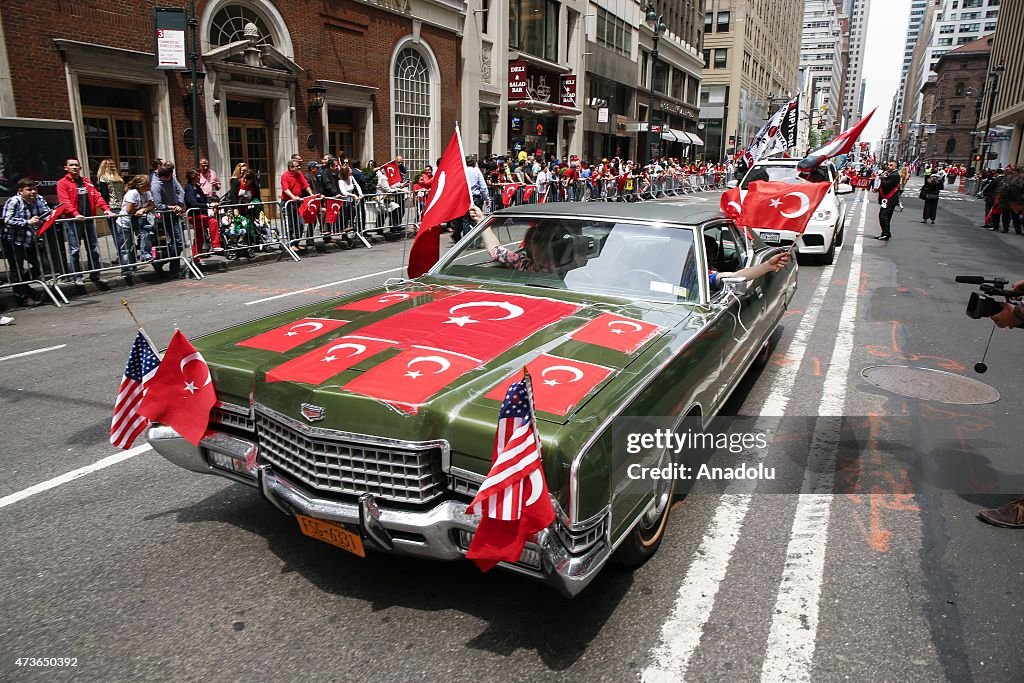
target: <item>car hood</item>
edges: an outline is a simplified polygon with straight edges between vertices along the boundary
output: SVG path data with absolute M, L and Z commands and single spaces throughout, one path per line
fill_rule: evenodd
M 690 306 L 594 297 L 565 291 L 530 288 L 469 288 L 412 282 L 400 290 L 375 289 L 295 309 L 193 340 L 209 364 L 220 400 L 244 406 L 254 403 L 304 423 L 331 430 L 410 440 L 448 438 L 455 423 L 487 434 L 491 440 L 501 401 L 509 384 L 522 377 L 524 365 L 530 365 L 539 420 L 564 426 L 609 385 L 636 376 L 626 369 L 663 354 L 664 338 L 673 329 L 685 328 L 684 337 L 694 332 L 682 324 L 692 313 Z M 636 332 L 629 344 L 623 339 Z

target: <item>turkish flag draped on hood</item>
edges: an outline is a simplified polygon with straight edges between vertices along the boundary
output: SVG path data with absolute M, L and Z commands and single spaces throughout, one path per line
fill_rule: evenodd
M 137 412 L 152 421 L 171 427 L 194 445 L 198 445 L 208 427 L 210 411 L 217 401 L 209 368 L 201 354 L 193 347 L 180 330 L 176 330 L 156 373 L 147 385 L 147 391 Z
M 860 136 L 863 130 L 877 109 L 877 107 L 859 122 L 801 160 L 797 166 L 799 170 L 813 170 L 829 158 L 849 153 Z
M 393 346 L 390 342 L 362 337 L 342 336 L 321 347 L 292 359 L 268 371 L 266 377 L 268 383 L 281 381 L 309 383 L 318 385 L 380 352 Z
M 443 155 L 436 171 L 433 184 L 425 201 L 425 207 L 420 226 L 410 252 L 408 274 L 410 278 L 418 277 L 428 271 L 440 258 L 440 224 L 465 216 L 472 204 L 466 171 L 465 161 L 459 129 L 457 127 Z
M 239 346 L 277 352 L 289 351 L 315 338 L 344 326 L 350 321 L 320 318 L 303 318 L 238 343 Z
M 741 221 L 745 226 L 791 231 L 802 234 L 814 212 L 831 187 L 829 182 L 812 183 L 808 182 L 794 183 L 755 181 L 749 185 L 747 194 L 743 202 Z
M 585 362 L 542 354 L 526 365 L 529 373 L 537 378 L 537 383 L 533 388 L 534 405 L 537 410 L 561 416 L 567 415 L 583 399 L 613 372 L 608 368 Z M 496 385 L 485 397 L 500 401 L 504 395 L 508 380 Z
M 629 354 L 634 353 L 663 329 L 660 325 L 609 313 L 603 313 L 570 335 L 574 340 L 600 346 Z
M 388 403 L 413 414 L 432 396 L 478 365 L 477 360 L 438 349 L 413 347 L 381 363 L 344 386 L 345 391 L 367 396 Z

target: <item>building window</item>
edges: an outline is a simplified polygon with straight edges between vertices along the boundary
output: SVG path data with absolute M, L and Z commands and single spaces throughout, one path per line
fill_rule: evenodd
M 247 40 L 244 31 L 246 25 L 251 23 L 255 26 L 259 33 L 258 45 L 274 45 L 272 34 L 264 19 L 251 8 L 241 5 L 227 5 L 218 11 L 211 22 L 209 38 L 211 46 L 222 46 L 241 41 Z
M 946 155 L 954 153 L 956 146 L 956 139 L 951 137 L 947 140 L 946 145 Z
M 631 57 L 632 37 L 633 28 L 623 20 L 601 8 L 597 9 L 597 23 L 596 42 L 601 45 L 627 57 Z
M 961 117 L 961 110 L 952 110 L 951 115 L 951 124 L 956 125 L 960 123 Z
M 710 57 L 711 51 L 708 49 L 703 49 L 703 56 L 704 68 L 706 69 L 710 68 Z
M 727 68 L 727 58 L 728 48 L 719 48 L 715 49 L 714 58 L 714 68 Z
M 717 26 L 716 30 L 718 33 L 729 32 L 731 15 L 729 11 L 724 11 L 722 12 L 718 12 L 717 17 Z
M 964 95 L 965 90 L 965 86 L 964 82 L 957 82 L 955 89 L 955 96 L 959 97 Z
M 112 159 L 122 175 L 128 176 L 146 172 L 151 158 L 147 123 L 149 119 L 145 98 L 146 90 L 129 84 L 115 84 L 81 81 L 79 85 L 79 95 L 82 106 L 82 120 L 90 175 L 95 173 L 101 161 L 108 158 Z
M 393 75 L 394 111 L 394 147 L 396 154 L 405 157 L 407 169 L 421 169 L 433 161 L 429 157 L 429 148 L 431 136 L 431 81 L 430 70 L 425 59 L 417 50 L 408 47 L 401 50 L 396 57 Z
M 553 62 L 558 62 L 558 23 L 561 4 L 553 0 L 510 0 L 509 5 L 509 46 Z
M 705 34 L 710 34 L 713 30 L 714 16 L 713 12 L 707 12 L 704 17 Z

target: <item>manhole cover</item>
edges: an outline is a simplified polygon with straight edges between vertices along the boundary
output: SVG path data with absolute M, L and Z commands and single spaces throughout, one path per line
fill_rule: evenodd
M 882 389 L 899 395 L 951 404 L 960 404 L 964 405 L 992 403 L 1000 399 L 1000 395 L 994 388 L 977 380 L 943 371 L 908 366 L 883 365 L 867 367 L 860 374 L 868 382 Z

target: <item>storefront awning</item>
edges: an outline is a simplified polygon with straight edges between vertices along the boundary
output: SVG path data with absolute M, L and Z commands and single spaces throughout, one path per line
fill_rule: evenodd
M 687 133 L 678 130 L 665 127 L 662 130 L 662 139 L 671 142 L 678 142 L 689 145 L 690 141 Z
M 509 102 L 509 106 L 539 113 L 553 113 L 558 115 L 571 116 L 578 116 L 582 114 L 582 110 L 575 108 L 549 102 L 537 100 L 518 100 Z
M 689 142 L 695 146 L 704 146 L 704 143 L 701 138 L 696 135 L 692 133 L 683 133 L 689 140 Z

